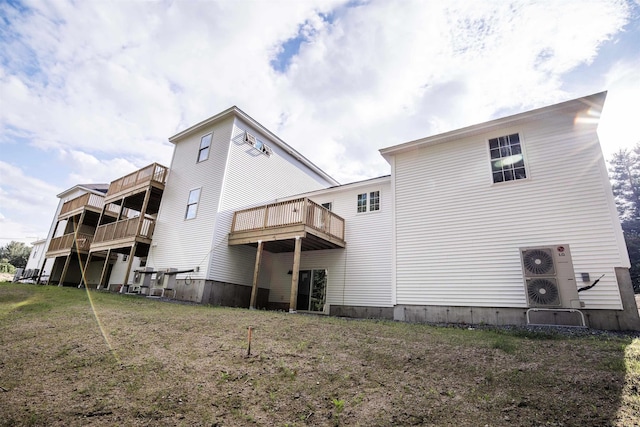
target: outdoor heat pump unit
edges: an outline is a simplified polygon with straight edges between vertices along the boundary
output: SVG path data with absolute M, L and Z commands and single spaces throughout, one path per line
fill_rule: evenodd
M 569 245 L 553 245 L 547 246 L 520 248 L 520 252 L 528 307 L 532 308 L 565 309 L 578 309 L 582 307 L 579 299 L 572 260 Z

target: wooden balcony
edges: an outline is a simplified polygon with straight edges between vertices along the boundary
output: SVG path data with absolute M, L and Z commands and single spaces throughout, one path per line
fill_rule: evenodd
M 344 219 L 305 197 L 289 201 L 276 203 L 235 212 L 228 240 L 228 245 L 256 245 L 258 241 L 265 242 L 265 249 L 271 252 L 286 252 L 293 251 L 292 239 L 299 237 L 303 238 L 302 250 L 314 250 L 340 248 L 346 247 L 345 236 L 345 223 Z
M 68 234 L 51 239 L 49 246 L 46 253 L 46 257 L 50 257 L 65 256 L 70 254 L 73 248 L 76 252 L 87 253 L 93 240 L 94 236 L 90 234 L 82 233 L 74 234 L 76 233 L 70 233 Z
M 111 182 L 105 199 L 108 203 L 118 199 L 135 193 L 150 186 L 154 186 L 163 190 L 166 180 L 168 172 L 168 168 L 156 163 L 154 163 L 116 180 Z
M 91 247 L 91 251 L 111 249 L 129 246 L 136 242 L 140 242 L 150 244 L 155 224 L 154 220 L 147 218 L 142 218 L 142 224 L 138 233 L 138 230 L 141 218 L 136 216 L 135 218 L 125 219 L 111 223 L 98 226 Z
M 91 193 L 87 193 L 83 195 L 70 200 L 64 203 L 57 220 L 62 220 L 81 213 L 84 208 L 99 213 L 103 207 L 104 203 L 105 197 Z M 111 204 L 108 204 L 104 213 L 114 216 L 118 214 L 119 210 L 119 206 Z

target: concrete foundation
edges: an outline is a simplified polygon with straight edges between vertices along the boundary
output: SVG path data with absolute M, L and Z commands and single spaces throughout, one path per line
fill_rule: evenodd
M 330 316 L 360 318 L 381 319 L 394 320 L 394 307 L 376 307 L 358 306 L 336 305 L 331 305 L 329 312 Z
M 248 308 L 250 304 L 251 293 L 252 287 L 228 283 L 213 281 L 206 281 L 201 303 L 207 304 L 234 307 L 239 307 Z M 258 288 L 258 292 L 256 306 L 259 309 L 268 307 L 269 289 Z

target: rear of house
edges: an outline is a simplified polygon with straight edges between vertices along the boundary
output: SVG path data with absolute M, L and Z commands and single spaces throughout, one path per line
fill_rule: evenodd
M 556 323 L 581 324 L 581 313 L 586 316 L 585 323 L 593 327 L 609 329 L 638 329 L 638 318 L 628 274 L 629 260 L 596 131 L 598 117 L 606 95 L 602 93 L 381 150 L 392 167 L 392 185 L 394 197 L 394 319 L 411 321 L 484 323 L 493 324 Z M 569 260 L 573 266 L 573 272 L 563 279 L 548 273 L 554 285 L 538 288 L 526 270 L 527 249 L 539 251 L 534 263 L 541 263 L 550 256 L 551 267 L 559 270 L 558 260 Z M 602 276 L 597 286 L 578 294 L 576 288 L 588 286 Z M 565 291 L 571 295 L 562 300 Z M 559 294 L 550 300 L 551 293 Z

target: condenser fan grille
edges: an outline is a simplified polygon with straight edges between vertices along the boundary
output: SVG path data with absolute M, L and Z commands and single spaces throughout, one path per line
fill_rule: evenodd
M 535 275 L 554 275 L 555 273 L 553 258 L 553 255 L 550 250 L 544 249 L 534 249 L 523 252 L 523 263 L 527 273 Z
M 558 287 L 555 279 L 534 279 L 527 282 L 527 293 L 530 303 L 539 306 L 553 306 L 560 305 Z

